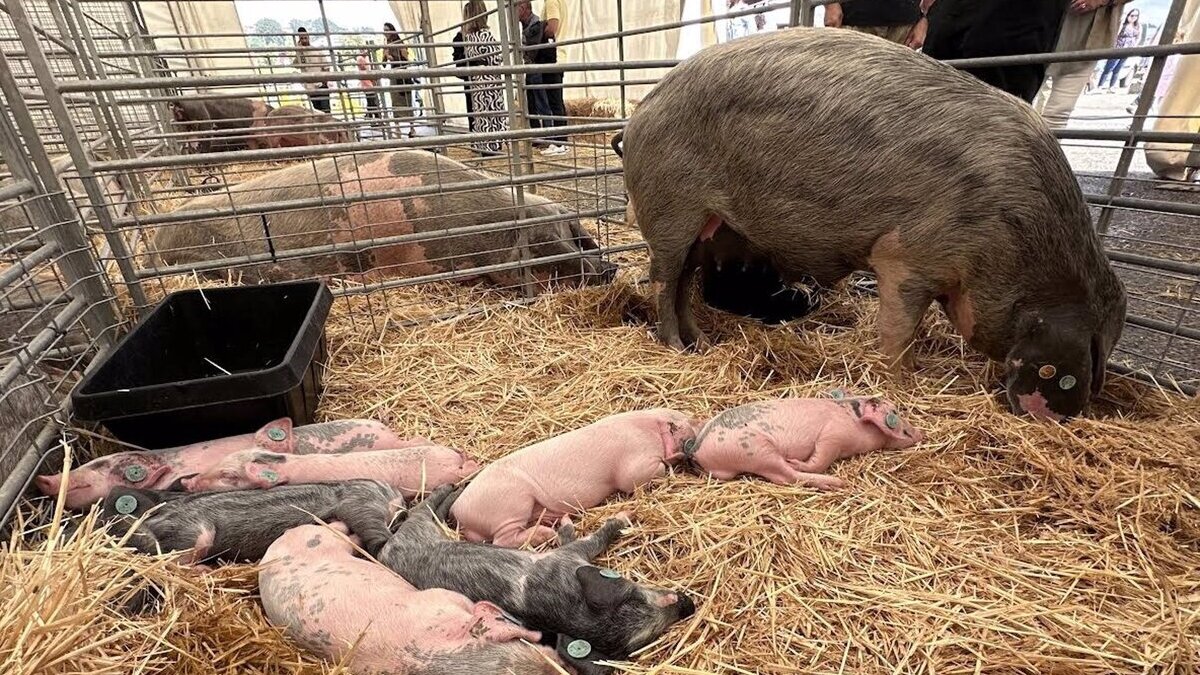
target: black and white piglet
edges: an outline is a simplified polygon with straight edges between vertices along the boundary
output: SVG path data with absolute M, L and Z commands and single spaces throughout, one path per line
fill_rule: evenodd
M 611 518 L 595 534 L 578 540 L 568 523 L 557 530 L 561 547 L 549 553 L 541 554 L 476 543 L 451 541 L 444 537 L 434 517 L 445 520 L 456 495 L 452 486 L 443 486 L 410 511 L 407 518 L 380 552 L 377 559 L 419 589 L 442 588 L 458 592 L 476 602 L 487 601 L 502 607 L 531 629 L 556 633 L 584 640 L 596 651 L 619 660 L 659 638 L 673 624 L 695 613 L 694 602 L 684 594 L 641 586 L 589 563 L 609 549 L 629 521 Z
M 141 516 L 154 509 L 129 538 L 129 544 L 144 553 L 194 550 L 186 562 L 197 564 L 211 562 L 258 562 L 272 542 L 289 529 L 314 522 L 314 517 L 326 521 L 342 521 L 362 540 L 364 551 L 374 554 L 389 540 L 391 532 L 388 528 L 392 515 L 404 506 L 403 497 L 391 487 L 373 480 L 356 480 L 338 483 L 316 483 L 280 486 L 269 490 L 199 493 L 164 492 L 117 486 L 103 501 L 100 517 L 116 536 L 124 536 Z

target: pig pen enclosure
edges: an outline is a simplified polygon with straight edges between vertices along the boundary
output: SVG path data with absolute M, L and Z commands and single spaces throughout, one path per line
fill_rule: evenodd
M 679 354 L 655 343 L 645 244 L 626 218 L 621 162 L 608 143 L 641 98 L 675 63 L 747 21 L 763 31 L 812 24 L 819 2 L 748 2 L 716 16 L 707 2 L 572 2 L 558 65 L 525 65 L 517 10 L 508 2 L 487 2 L 489 64 L 461 55 L 462 3 L 443 0 L 389 2 L 408 61 L 400 76 L 381 36 L 309 24 L 330 72 L 298 72 L 291 64 L 292 32 L 245 37 L 232 3 L 6 0 L 0 8 L 0 114 L 3 336 L 0 354 L 0 505 L 8 525 L 0 562 L 0 670 L 6 673 L 345 673 L 306 654 L 267 623 L 255 598 L 257 574 L 247 565 L 198 574 L 165 557 L 139 557 L 89 525 L 69 541 L 61 536 L 62 506 L 30 489 L 32 478 L 119 448 L 102 429 L 75 419 L 69 393 L 84 373 L 169 292 L 320 275 L 333 290 L 319 419 L 365 417 L 460 448 L 482 463 L 614 412 L 668 406 L 702 417 L 763 397 L 820 395 L 838 386 L 894 399 L 928 439 L 915 448 L 841 462 L 833 469 L 849 486 L 831 494 L 749 480 L 721 482 L 677 470 L 630 497 L 614 499 L 579 519 L 585 533 L 624 508 L 635 525 L 603 561 L 632 579 L 693 594 L 699 611 L 618 670 L 640 673 L 749 673 L 854 672 L 1195 673 L 1200 664 L 1200 193 L 1137 169 L 1148 143 L 1168 143 L 1185 166 L 1200 166 L 1200 136 L 1168 125 L 1198 113 L 1152 115 L 1152 97 L 1169 54 L 1199 52 L 1196 2 L 1173 1 L 1158 44 L 1098 53 L 1003 57 L 1013 61 L 1144 57 L 1149 64 L 1142 92 L 1129 114 L 1081 119 L 1058 133 L 1130 297 L 1128 319 L 1103 395 L 1088 416 L 1059 427 L 1012 417 L 997 395 L 998 368 L 965 346 L 942 316 L 928 318 L 917 342 L 917 371 L 899 380 L 886 376 L 874 343 L 874 298 L 863 278 L 828 291 L 821 309 L 802 320 L 774 327 L 703 308 L 699 317 L 716 344 L 703 354 Z M 247 98 L 277 108 L 308 105 L 304 85 L 329 80 L 330 117 L 268 123 L 240 112 L 227 127 L 178 117 L 177 100 L 220 107 Z M 566 116 L 530 111 L 553 72 L 565 73 Z M 150 583 L 163 591 L 158 612 L 128 616 L 121 602 Z M 502 114 L 467 113 L 463 85 L 478 89 Z M 322 20 L 338 1 L 307 2 Z

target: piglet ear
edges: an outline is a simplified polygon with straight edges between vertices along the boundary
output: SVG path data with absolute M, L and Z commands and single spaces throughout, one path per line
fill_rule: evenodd
M 272 421 L 257 431 L 255 435 L 255 444 L 260 448 L 273 452 L 292 454 L 295 449 L 294 427 L 291 418 L 285 417 Z
M 864 423 L 875 424 L 887 437 L 900 441 L 912 441 L 909 437 L 905 436 L 902 431 L 902 421 L 898 413 L 889 406 L 882 405 L 878 399 L 868 399 L 861 404 L 861 417 Z
M 582 588 L 584 598 L 589 607 L 596 610 L 602 610 L 614 608 L 626 600 L 631 590 L 631 585 L 613 572 L 588 565 L 576 569 L 576 576 Z
M 266 489 L 280 485 L 284 483 L 279 474 L 276 470 L 267 466 L 253 461 L 243 464 L 243 472 L 255 487 L 261 489 Z

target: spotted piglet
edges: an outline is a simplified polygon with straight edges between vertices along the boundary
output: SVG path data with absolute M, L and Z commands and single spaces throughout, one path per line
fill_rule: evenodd
M 566 515 L 598 505 L 616 492 L 630 493 L 653 478 L 664 475 L 669 467 L 684 458 L 684 446 L 693 441 L 700 424 L 683 413 L 667 409 L 653 409 L 612 415 L 587 426 L 529 446 L 488 465 L 467 486 L 454 504 L 452 514 L 469 542 L 491 542 L 498 546 L 514 548 L 526 542 L 535 546 L 557 537 L 553 526 Z
M 837 390 L 832 399 L 782 399 L 752 403 L 728 410 L 712 419 L 700 433 L 690 454 L 693 462 L 717 479 L 730 480 L 742 474 L 757 475 L 779 484 L 802 484 L 822 489 L 834 489 L 844 486 L 843 480 L 825 473 L 834 461 L 885 448 L 906 448 L 922 441 L 923 435 L 900 416 L 893 404 L 877 397 L 849 397 Z
M 480 466 L 455 449 L 436 445 L 332 455 L 286 455 L 257 450 L 245 451 L 231 455 L 204 473 L 182 480 L 183 488 L 190 492 L 266 489 L 282 485 L 362 479 L 378 480 L 398 490 L 408 499 L 440 485 L 455 483 L 478 470 Z
M 487 602 L 474 603 L 461 594 L 441 589 L 419 590 L 378 563 L 354 557 L 352 543 L 343 536 L 348 530 L 339 522 L 327 527 L 312 525 L 293 528 L 274 541 L 267 551 L 259 574 L 260 594 L 267 618 L 305 649 L 324 658 L 343 662 L 352 672 L 400 675 L 446 675 L 452 673 L 491 675 L 510 673 L 549 675 L 565 672 L 554 651 L 535 644 L 543 637 L 513 622 L 497 606 Z

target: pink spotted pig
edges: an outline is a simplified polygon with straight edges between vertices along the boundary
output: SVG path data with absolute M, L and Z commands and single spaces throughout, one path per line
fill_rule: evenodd
M 410 498 L 439 486 L 455 483 L 479 470 L 479 465 L 454 449 L 432 444 L 423 446 L 329 455 L 287 455 L 256 449 L 234 453 L 203 473 L 181 481 L 184 489 L 190 492 L 266 489 L 280 485 L 363 479 L 373 479 L 388 485 Z
M 922 441 L 923 435 L 900 416 L 893 404 L 879 398 L 848 397 L 838 390 L 831 399 L 782 399 L 752 403 L 727 410 L 710 421 L 701 432 L 691 452 L 692 461 L 717 479 L 730 480 L 742 474 L 758 475 L 778 484 L 802 484 L 822 489 L 834 489 L 844 486 L 843 480 L 825 473 L 834 461 L 885 448 L 906 448 Z
M 418 590 L 382 565 L 353 556 L 352 542 L 342 537 L 348 529 L 339 522 L 328 527 L 309 525 L 293 528 L 274 541 L 266 552 L 259 574 L 260 593 L 266 617 L 305 649 L 328 660 L 344 663 L 354 674 L 427 675 L 455 673 L 482 675 L 517 673 L 524 675 L 549 675 L 567 672 L 552 649 L 536 645 L 542 636 L 507 619 L 499 607 L 487 602 L 474 603 L 461 594 L 441 589 Z
M 451 511 L 467 540 L 477 542 L 490 541 L 498 546 L 514 548 L 526 542 L 535 546 L 557 536 L 551 527 L 564 516 L 601 504 L 615 492 L 631 493 L 639 486 L 666 473 L 667 467 L 684 459 L 684 446 L 693 442 L 701 423 L 680 412 L 664 408 L 615 414 L 585 427 L 540 442 L 491 463 L 465 487 Z
M 162 450 L 121 452 L 101 457 L 72 470 L 68 475 L 65 506 L 78 511 L 104 499 L 114 486 L 159 490 L 181 489 L 178 483 L 181 478 L 206 471 L 232 453 L 256 448 L 275 453 L 306 455 L 316 453 L 335 453 L 429 444 L 428 438 L 402 439 L 384 425 L 372 420 L 353 419 L 301 426 L 293 429 L 290 418 L 283 418 L 269 423 L 256 432 Z M 51 474 L 36 476 L 35 483 L 46 496 L 57 496 L 63 476 Z

